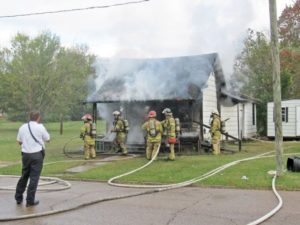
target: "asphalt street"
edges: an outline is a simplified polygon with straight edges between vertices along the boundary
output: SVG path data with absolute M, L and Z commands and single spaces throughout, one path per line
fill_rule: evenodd
M 9 220 L 0 222 L 1 224 L 14 225 L 20 224 L 25 225 L 55 225 L 59 224 L 86 225 L 94 225 L 98 224 L 113 225 L 192 225 L 200 224 L 207 225 L 228 225 L 247 224 L 266 214 L 276 206 L 278 202 L 277 199 L 271 190 L 249 190 L 227 189 L 188 187 L 166 191 L 144 194 L 148 189 L 121 188 L 109 186 L 107 183 L 71 181 L 72 187 L 66 190 L 49 192 L 41 191 L 37 192 L 37 198 L 41 201 L 38 206 L 26 208 L 24 203 L 18 206 L 14 200 L 14 191 L 0 190 L 0 219 L 9 219 Z M 300 225 L 300 192 L 293 192 L 279 191 L 284 203 L 283 208 L 271 218 L 262 224 L 275 225 L 289 224 L 290 225 Z M 52 215 L 34 218 L 15 220 L 10 220 L 22 216 L 47 213 L 53 211 L 66 210 L 69 208 L 76 208 L 72 210 Z M 1 178 L 1 184 L 8 183 L 14 183 L 14 179 L 7 179 Z M 137 195 L 133 197 L 123 197 L 129 195 Z M 115 197 L 122 199 L 110 200 Z M 94 205 L 89 203 L 94 201 Z

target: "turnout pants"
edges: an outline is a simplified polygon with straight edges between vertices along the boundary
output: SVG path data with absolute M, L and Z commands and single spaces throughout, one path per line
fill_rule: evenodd
M 175 149 L 175 144 L 171 143 L 173 144 L 169 144 L 169 150 L 170 150 L 168 158 L 170 160 L 175 160 L 175 151 L 174 147 Z
M 220 153 L 220 139 L 217 137 L 213 137 L 212 140 L 212 148 L 213 152 L 211 152 L 215 155 L 219 155 Z
M 96 156 L 95 145 L 90 145 L 87 143 L 85 143 L 84 146 L 84 156 L 86 160 L 90 159 L 90 157 L 94 159 L 95 157 L 96 159 Z
M 17 184 L 15 196 L 16 201 L 21 202 L 23 199 L 23 192 L 24 194 L 29 178 L 29 184 L 27 188 L 27 195 L 26 199 L 27 203 L 34 203 L 35 200 L 35 196 L 40 176 L 43 166 L 44 153 L 41 150 L 40 152 L 32 153 L 22 153 L 22 174 Z
M 149 160 L 151 160 L 155 155 L 158 150 L 158 148 L 160 144 L 160 142 L 147 142 L 146 154 L 146 158 Z

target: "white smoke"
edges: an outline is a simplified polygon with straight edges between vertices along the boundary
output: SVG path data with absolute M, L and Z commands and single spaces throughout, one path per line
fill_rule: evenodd
M 163 120 L 161 112 L 166 105 L 165 101 L 172 101 L 171 106 L 177 99 L 192 100 L 199 100 L 201 97 L 201 90 L 207 82 L 209 75 L 214 71 L 222 76 L 222 71 L 217 54 L 206 54 L 208 55 L 169 58 L 147 59 L 123 59 L 99 60 L 96 68 L 97 74 L 96 84 L 97 88 L 96 92 L 89 96 L 87 100 L 94 102 L 100 102 L 98 105 L 100 116 L 108 122 L 108 132 L 107 139 L 111 141 L 113 137 L 109 132 L 112 126 L 113 120 L 112 112 L 116 110 L 123 111 L 122 116 L 129 121 L 131 130 L 128 135 L 128 142 L 135 143 L 140 143 L 144 140 L 141 128 L 142 124 L 145 120 L 149 111 L 154 109 L 157 110 L 158 116 Z
M 122 59 L 100 60 L 96 68 L 98 76 L 96 80 L 97 91 L 88 97 L 88 101 L 141 101 L 174 99 L 178 98 L 191 99 L 196 99 L 200 97 L 200 91 L 206 83 L 209 75 L 215 70 L 222 73 L 217 54 L 206 54 L 208 55 L 168 58 L 146 59 Z

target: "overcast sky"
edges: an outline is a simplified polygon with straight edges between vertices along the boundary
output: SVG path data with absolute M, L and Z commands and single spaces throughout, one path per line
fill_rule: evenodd
M 59 36 L 63 46 L 72 46 L 78 44 L 85 44 L 90 47 L 90 52 L 100 57 L 168 57 L 201 54 L 215 52 L 219 53 L 225 73 L 231 74 L 234 57 L 240 52 L 247 28 L 269 32 L 269 15 L 268 0 L 151 0 L 144 3 L 98 9 L 35 16 L 8 18 L 0 18 L 1 35 L 0 42 L 1 47 L 7 47 L 11 38 L 18 32 L 22 32 L 31 36 L 35 36 L 41 32 L 47 30 Z M 0 16 L 49 11 L 115 4 L 140 0 L 11 0 L 7 1 L 1 1 Z M 294 0 L 277 0 L 278 17 L 286 4 L 290 5 Z

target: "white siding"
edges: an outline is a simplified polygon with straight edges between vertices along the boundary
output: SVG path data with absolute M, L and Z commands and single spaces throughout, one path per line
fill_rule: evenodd
M 238 138 L 238 128 L 237 111 L 238 105 L 233 105 L 235 106 L 221 106 L 221 114 L 222 118 L 220 119 L 224 120 L 228 118 L 230 119 L 226 121 L 226 130 L 230 135 L 235 137 Z
M 274 106 L 273 102 L 269 102 L 267 105 L 267 136 L 271 137 L 274 136 L 275 136 L 274 124 L 273 119 L 273 106 Z
M 233 106 L 221 106 L 221 120 L 230 119 L 226 123 L 226 131 L 231 135 L 238 138 L 248 138 L 256 134 L 256 123 L 254 126 L 252 123 L 252 103 L 249 102 L 244 104 L 240 103 Z M 207 82 L 207 87 L 203 89 L 203 123 L 206 125 L 210 125 L 210 117 L 212 110 L 217 109 L 217 92 L 216 88 L 215 77 L 213 73 L 211 73 Z M 239 121 L 240 133 L 238 130 L 238 108 L 239 110 Z M 239 134 L 243 136 L 240 137 Z M 256 108 L 255 113 L 256 115 Z
M 257 131 L 256 126 L 256 120 L 254 126 L 253 123 L 253 118 L 252 111 L 253 105 L 250 101 L 249 103 L 239 103 L 235 105 L 231 106 L 221 106 L 221 112 L 222 120 L 226 120 L 228 118 L 230 119 L 226 121 L 226 131 L 233 137 L 246 139 L 255 136 Z M 256 106 L 255 108 L 255 119 L 256 117 Z
M 207 87 L 203 89 L 203 123 L 206 125 L 211 125 L 209 124 L 210 118 L 210 116 L 213 109 L 217 109 L 217 93 L 215 79 L 214 73 L 211 73 L 207 82 Z
M 257 132 L 257 128 L 256 123 L 257 123 L 256 118 L 256 105 L 250 102 L 244 104 L 244 127 L 243 138 L 249 138 L 255 136 Z M 254 108 L 254 116 L 255 120 L 253 125 L 253 106 Z
M 296 106 L 300 106 L 300 99 L 295 99 L 297 100 L 290 100 L 282 101 L 281 104 L 282 108 L 287 107 L 288 109 L 288 122 L 282 122 L 282 131 L 283 137 L 296 137 Z M 275 135 L 275 128 L 273 119 L 273 115 L 274 103 L 270 101 L 267 105 L 267 136 L 272 137 L 276 136 Z

